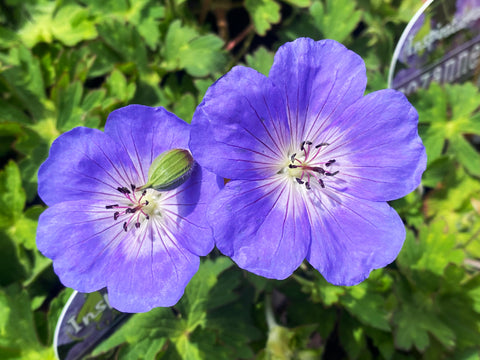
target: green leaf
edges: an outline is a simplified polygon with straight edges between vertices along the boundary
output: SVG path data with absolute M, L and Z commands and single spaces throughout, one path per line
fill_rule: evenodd
M 473 148 L 473 146 L 461 135 L 455 135 L 450 138 L 450 145 L 452 149 L 457 156 L 460 163 L 466 168 L 469 173 L 476 176 L 480 176 L 480 153 Z
M 312 0 L 282 0 L 285 2 L 290 4 L 294 6 L 301 7 L 307 7 L 311 5 Z
M 119 62 L 126 63 L 132 70 L 136 68 L 139 72 L 143 73 L 148 71 L 147 49 L 144 45 L 144 41 L 134 26 L 130 24 L 110 18 L 106 18 L 102 23 L 97 25 L 98 31 L 100 37 L 108 47 L 108 49 L 101 48 L 102 53 L 109 57 L 104 61 L 110 64 L 112 60 L 112 55 L 117 57 Z M 105 60 L 98 59 L 99 63 Z
M 6 286 L 11 284 L 14 282 L 19 282 L 27 277 L 27 270 L 24 266 L 20 260 L 18 256 L 18 245 L 2 231 L 0 231 L 0 286 Z
M 356 2 L 345 0 L 327 0 L 325 5 L 320 1 L 316 1 L 309 9 L 310 13 L 314 20 L 315 24 L 322 33 L 327 38 L 336 40 L 343 43 L 357 26 L 361 18 L 362 12 L 356 9 Z
M 132 82 L 128 84 L 127 79 L 122 72 L 116 69 L 110 74 L 106 82 L 108 98 L 111 101 L 104 104 L 105 107 L 112 106 L 116 102 L 125 103 L 134 96 L 136 88 L 136 84 Z
M 469 82 L 465 82 L 464 84 L 457 84 L 446 86 L 445 90 L 447 94 L 449 102 L 451 106 L 452 116 L 453 119 L 469 118 L 472 113 L 479 108 L 478 99 L 480 95 L 478 88 L 473 84 Z
M 68 85 L 68 87 L 64 90 L 60 90 L 58 97 L 59 101 L 58 105 L 57 128 L 62 132 L 68 131 L 77 126 L 82 125 L 82 116 L 84 113 L 80 107 L 80 103 L 83 91 L 83 87 L 79 80 Z
M 444 221 L 438 220 L 428 226 L 421 227 L 417 241 L 411 232 L 407 232 L 405 243 L 398 257 L 397 261 L 404 272 L 408 273 L 413 270 L 428 271 L 434 274 L 441 276 L 446 268 L 449 264 L 458 264 L 462 263 L 464 256 L 463 252 L 459 249 L 455 249 L 456 243 L 455 239 L 456 237 L 454 232 L 449 232 Z
M 29 13 L 30 21 L 26 21 L 23 27 L 19 30 L 18 34 L 22 41 L 27 47 L 32 48 L 38 43 L 44 42 L 47 43 L 51 43 L 53 39 L 51 25 L 53 14 L 55 10 L 55 2 L 40 2 L 35 4 L 35 6 L 31 8 Z
M 454 345 L 456 336 L 452 329 L 439 318 L 439 313 L 428 294 L 418 291 L 414 288 L 409 287 L 403 280 L 397 288 L 400 305 L 399 309 L 395 313 L 393 319 L 395 326 L 395 330 L 394 334 L 396 347 L 405 350 L 409 350 L 414 346 L 420 351 L 424 351 L 430 344 L 430 339 L 429 334 L 433 335 L 439 341 L 446 347 L 451 347 Z
M 389 314 L 385 306 L 385 301 L 384 297 L 377 293 L 375 293 L 369 289 L 369 283 L 364 282 L 353 287 L 347 288 L 347 293 L 341 298 L 341 302 L 350 313 L 360 321 L 365 324 L 381 330 L 388 331 L 390 330 L 389 320 L 388 316 Z
M 226 62 L 226 58 L 222 50 L 223 42 L 220 38 L 212 34 L 201 36 L 195 29 L 182 25 L 180 20 L 176 20 L 170 24 L 165 41 L 164 55 L 166 61 L 164 65 L 167 70 L 185 69 L 190 75 L 198 77 L 206 76 L 222 69 Z
M 9 161 L 4 170 L 0 172 L 0 229 L 4 229 L 8 228 L 21 218 L 26 199 L 25 193 L 22 187 L 20 172 L 15 162 Z
M 55 360 L 52 346 L 43 347 L 38 340 L 33 314 L 30 309 L 30 302 L 28 296 L 25 291 L 21 291 L 17 286 L 11 286 L 5 289 L 0 289 L 0 358 L 7 360 L 13 359 L 24 360 Z
M 4 81 L 8 88 L 9 92 L 14 99 L 19 101 L 25 109 L 27 109 L 34 118 L 39 118 L 43 112 L 44 108 L 43 101 L 46 99 L 43 78 L 39 61 L 27 48 L 21 46 L 10 49 L 8 56 L 5 60 L 7 66 L 4 70 L 0 72 L 0 82 Z M 3 60 L 0 53 L 0 62 Z
M 253 54 L 246 54 L 246 62 L 248 66 L 258 71 L 267 76 L 273 63 L 274 57 L 274 53 L 270 52 L 266 48 L 262 46 L 257 49 Z
M 251 17 L 256 31 L 260 35 L 265 35 L 267 31 L 271 28 L 272 24 L 278 23 L 281 19 L 280 6 L 273 0 L 245 0 L 245 6 Z
M 193 115 L 197 105 L 197 102 L 194 96 L 190 93 L 186 93 L 178 100 L 174 103 L 173 112 L 179 117 L 185 121 L 189 123 L 191 122 Z
M 51 24 L 51 30 L 54 37 L 63 43 L 68 46 L 76 46 L 80 41 L 95 39 L 98 35 L 93 21 L 90 17 L 88 9 L 77 5 L 70 4 L 61 7 L 55 15 Z

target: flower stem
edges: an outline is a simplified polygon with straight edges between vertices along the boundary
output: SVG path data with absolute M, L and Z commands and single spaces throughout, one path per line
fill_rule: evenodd
M 264 301 L 265 303 L 265 314 L 266 320 L 268 327 L 269 330 L 271 330 L 277 326 L 279 326 L 278 325 L 275 319 L 272 306 L 272 300 L 271 293 L 266 293 Z

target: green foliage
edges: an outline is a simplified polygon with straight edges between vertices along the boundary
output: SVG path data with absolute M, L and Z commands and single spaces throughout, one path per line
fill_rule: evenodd
M 208 260 L 203 263 L 198 272 L 189 283 L 181 300 L 173 309 L 167 308 L 157 308 L 148 313 L 135 315 L 118 331 L 95 350 L 94 355 L 104 352 L 123 344 L 119 350 L 122 355 L 135 356 L 136 359 L 153 359 L 163 356 L 169 358 L 192 359 L 229 359 L 236 358 L 247 359 L 252 357 L 253 353 L 247 344 L 258 337 L 258 332 L 249 320 L 247 299 L 241 299 L 242 292 L 235 292 L 240 284 L 240 272 L 228 269 L 232 264 L 227 258 L 219 258 L 214 261 Z M 252 297 L 247 292 L 242 295 Z
M 52 343 L 55 324 L 72 290 L 63 290 L 48 260 L 36 250 L 35 235 L 38 218 L 45 207 L 37 195 L 37 172 L 55 138 L 77 126 L 102 128 L 110 111 L 132 103 L 166 107 L 188 122 L 209 86 L 234 65 L 244 64 L 268 76 L 277 47 L 286 42 L 303 36 L 338 39 L 365 59 L 369 81 L 367 92 L 385 88 L 388 68 L 397 38 L 421 2 L 417 0 L 247 0 L 243 1 L 67 0 L 10 0 L 0 3 L 0 235 L 0 359 L 53 359 Z M 352 288 L 329 285 L 319 273 L 305 264 L 288 280 L 274 281 L 242 272 L 226 258 L 212 255 L 204 259 L 177 306 L 134 315 L 121 328 L 94 349 L 89 358 L 108 359 L 479 359 L 480 347 L 480 160 L 478 137 L 480 133 L 479 91 L 474 85 L 432 85 L 411 99 L 419 112 L 420 134 L 428 151 L 428 166 L 419 189 L 391 203 L 407 225 L 407 238 L 398 259 L 385 269 L 373 271 L 368 280 Z
M 348 0 L 327 0 L 325 4 L 320 1 L 316 1 L 309 9 L 310 13 L 313 18 L 315 24 L 326 39 L 327 38 L 336 40 L 343 43 L 357 26 L 361 17 L 361 11 L 356 10 L 356 3 Z

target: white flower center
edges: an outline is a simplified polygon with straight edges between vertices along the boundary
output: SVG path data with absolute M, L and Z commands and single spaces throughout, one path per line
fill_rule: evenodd
M 304 185 L 309 191 L 314 184 L 318 184 L 321 188 L 325 188 L 325 178 L 335 176 L 339 171 L 330 172 L 331 167 L 336 161 L 334 158 L 327 161 L 323 161 L 321 154 L 324 148 L 330 144 L 326 143 L 321 143 L 314 146 L 311 141 L 302 141 L 300 148 L 300 152 L 291 154 L 288 164 L 283 172 L 296 181 L 299 185 Z
M 124 195 L 124 199 L 117 204 L 107 205 L 105 209 L 111 209 L 115 210 L 113 214 L 113 220 L 123 224 L 122 225 L 124 230 L 127 231 L 131 228 L 139 228 L 143 222 L 155 216 L 157 217 L 162 216 L 159 205 L 162 194 L 159 192 L 152 189 L 138 190 L 135 185 L 132 184 L 130 188 L 124 187 L 118 187 L 117 190 Z

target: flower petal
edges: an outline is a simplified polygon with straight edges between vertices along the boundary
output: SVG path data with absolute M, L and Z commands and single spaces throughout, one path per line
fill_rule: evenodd
M 193 117 L 190 143 L 190 147 L 195 159 L 204 167 L 213 172 L 226 178 L 245 179 L 253 179 L 274 174 L 278 171 L 277 164 L 289 156 L 285 152 L 288 148 L 290 140 L 287 128 L 285 105 L 280 93 L 268 78 L 252 69 L 237 66 L 211 86 L 208 90 L 203 101 L 197 109 Z
M 154 159 L 163 152 L 172 149 L 188 149 L 189 129 L 189 125 L 175 115 L 167 111 L 161 107 L 153 108 L 148 106 L 138 105 L 130 105 L 113 111 L 108 117 L 105 127 L 105 134 L 111 137 L 115 142 L 121 151 L 128 155 L 138 172 L 138 177 L 144 183 L 135 185 L 140 186 L 146 183 L 149 168 Z
M 106 286 L 106 276 L 109 271 L 108 265 L 113 251 L 128 235 L 123 231 L 121 223 L 115 223 L 111 211 L 106 209 L 102 204 L 95 204 L 88 200 L 58 203 L 48 208 L 40 215 L 36 239 L 38 249 L 46 256 L 52 259 L 55 271 L 64 285 L 75 289 L 81 292 L 89 292 L 98 290 Z
M 177 242 L 194 254 L 201 256 L 207 255 L 214 248 L 214 243 L 211 229 L 207 223 L 206 216 L 207 208 L 211 200 L 218 192 L 220 188 L 215 175 L 198 166 L 194 170 L 189 180 L 181 186 L 166 193 L 161 203 L 163 215 L 168 220 L 169 228 L 175 237 Z
M 208 219 L 213 229 L 217 247 L 221 252 L 230 257 L 242 268 L 268 278 L 283 279 L 291 275 L 304 259 L 308 250 L 310 241 L 310 230 L 303 201 L 298 195 L 290 182 L 281 179 L 271 180 L 260 181 L 230 181 L 214 200 L 209 209 Z
M 136 177 L 133 165 L 125 155 L 117 151 L 117 145 L 100 130 L 79 127 L 63 134 L 54 141 L 51 147 L 49 157 L 40 167 L 38 174 L 38 192 L 43 201 L 50 206 L 65 201 L 102 198 L 114 202 L 123 196 L 114 189 L 132 183 Z
M 299 141 L 316 139 L 327 124 L 363 95 L 367 82 L 365 65 L 361 57 L 346 48 L 341 44 L 332 40 L 315 41 L 307 38 L 301 38 L 281 46 L 275 56 L 273 64 L 268 77 L 281 91 L 285 99 L 288 110 L 289 123 L 293 138 Z
M 350 194 L 357 197 L 375 201 L 387 201 L 402 197 L 414 190 L 420 183 L 422 174 L 426 167 L 426 152 L 417 130 L 418 116 L 416 110 L 411 106 L 402 93 L 392 90 L 382 90 L 367 95 L 349 108 L 326 132 L 326 141 L 332 145 L 325 148 L 324 156 L 330 159 L 336 159 L 335 169 L 339 170 L 338 178 L 342 180 L 342 187 Z
M 312 206 L 308 206 L 308 214 L 312 228 L 312 240 L 310 249 L 307 259 L 325 278 L 329 282 L 336 285 L 355 285 L 367 278 L 371 270 L 383 267 L 394 261 L 402 246 L 405 238 L 405 227 L 397 213 L 386 203 L 361 200 L 331 191 L 325 191 L 320 198 L 312 198 Z
M 165 307 L 174 305 L 181 297 L 188 282 L 198 270 L 199 264 L 199 257 L 184 249 L 177 243 L 170 232 L 166 230 L 158 223 L 151 223 L 143 230 L 140 237 L 121 242 L 113 254 L 110 264 L 110 272 L 107 278 L 109 299 L 111 305 L 118 310 L 126 312 L 146 312 L 155 307 L 163 306 Z

